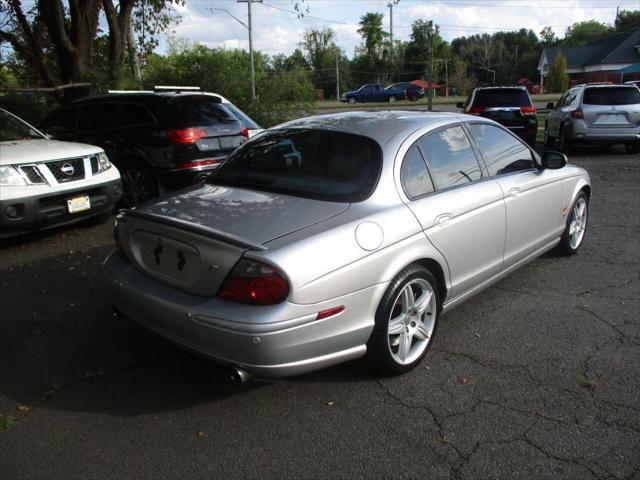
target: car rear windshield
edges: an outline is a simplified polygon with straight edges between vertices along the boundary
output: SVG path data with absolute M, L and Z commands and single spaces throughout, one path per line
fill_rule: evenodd
M 497 107 L 514 107 L 531 106 L 531 102 L 527 93 L 521 89 L 486 89 L 477 91 L 474 100 L 473 106 L 486 107 L 490 108 Z
M 583 103 L 589 105 L 619 105 L 640 104 L 640 90 L 637 88 L 632 86 L 630 87 L 609 87 L 587 88 L 585 91 L 583 99 Z
M 229 158 L 209 179 L 211 183 L 228 185 L 336 202 L 357 202 L 366 199 L 373 191 L 380 173 L 382 161 L 381 150 L 378 144 L 371 139 L 353 134 L 313 129 L 289 129 L 263 133 L 234 152 Z
M 260 126 L 258 125 L 243 112 L 238 108 L 234 105 L 230 103 L 226 103 L 222 105 L 228 110 L 247 128 L 252 130 L 256 129 L 260 129 Z
M 185 128 L 191 127 L 212 126 L 227 123 L 233 123 L 238 121 L 218 100 L 208 96 L 197 95 L 191 96 L 182 96 L 172 99 L 168 104 L 170 108 L 169 113 L 172 122 L 176 127 Z

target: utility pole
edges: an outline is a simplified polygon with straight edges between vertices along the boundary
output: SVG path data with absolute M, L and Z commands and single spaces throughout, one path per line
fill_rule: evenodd
M 210 8 L 211 11 L 223 11 L 233 18 L 248 30 L 249 46 L 250 60 L 252 100 L 255 101 L 257 100 L 255 85 L 255 73 L 254 60 L 252 36 L 252 3 L 256 2 L 260 3 L 264 0 L 237 0 L 238 3 L 247 3 L 248 7 L 248 24 L 246 24 L 228 11 L 228 10 L 220 8 Z
M 340 86 L 339 67 L 339 59 L 340 53 L 338 49 L 336 47 L 336 100 L 340 100 Z
M 445 63 L 445 96 L 449 96 L 448 85 L 448 58 L 446 58 L 444 59 Z
M 394 5 L 398 5 L 398 4 L 400 0 L 395 0 L 388 2 L 387 6 L 390 10 L 390 53 L 391 63 L 393 63 L 394 56 L 393 55 L 394 46 L 393 41 L 393 9 Z
M 433 21 L 429 19 L 427 32 L 428 36 L 429 50 L 429 61 L 428 84 L 428 111 L 432 111 L 433 95 L 433 89 L 432 85 L 433 79 L 433 37 L 435 33 L 435 29 L 433 25 Z

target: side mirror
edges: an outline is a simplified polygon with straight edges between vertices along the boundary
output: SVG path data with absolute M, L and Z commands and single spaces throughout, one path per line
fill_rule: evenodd
M 541 160 L 543 169 L 560 169 L 564 167 L 567 163 L 567 157 L 562 153 L 554 151 L 546 151 L 542 156 Z
M 457 102 L 456 105 L 457 108 L 464 109 L 465 107 L 463 102 Z
M 546 105 L 546 108 L 551 110 L 555 109 L 555 104 L 552 102 L 551 102 Z

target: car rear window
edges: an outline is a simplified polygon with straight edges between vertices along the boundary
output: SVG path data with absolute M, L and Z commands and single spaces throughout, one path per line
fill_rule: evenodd
M 640 89 L 633 87 L 599 87 L 597 88 L 586 88 L 583 99 L 583 103 L 589 105 L 619 105 L 640 104 Z
M 183 96 L 177 97 L 168 102 L 169 110 L 169 116 L 175 126 L 181 128 L 211 126 L 227 123 L 233 123 L 238 121 L 220 102 L 220 101 L 209 96 L 197 95 L 192 96 Z
M 488 108 L 505 106 L 508 107 L 515 107 L 530 106 L 531 102 L 529 96 L 524 90 L 518 89 L 487 89 L 477 91 L 475 97 L 473 105 L 481 107 L 488 107 Z
M 337 202 L 357 202 L 366 199 L 374 189 L 380 173 L 382 161 L 381 149 L 373 139 L 347 133 L 312 129 L 289 129 L 264 133 L 237 150 L 228 159 L 208 180 L 212 183 L 228 185 Z
M 260 126 L 258 125 L 238 108 L 234 105 L 230 103 L 225 103 L 223 107 L 228 110 L 247 128 L 252 130 L 256 129 L 260 129 Z

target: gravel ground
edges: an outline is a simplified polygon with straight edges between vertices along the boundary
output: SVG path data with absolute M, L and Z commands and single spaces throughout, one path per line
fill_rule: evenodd
M 277 478 L 520 478 L 640 478 L 640 157 L 614 151 L 582 150 L 570 158 L 591 172 L 593 184 L 590 225 L 582 252 L 568 259 L 545 255 L 443 317 L 432 349 L 419 367 L 404 377 L 379 378 L 358 361 L 283 381 L 255 381 L 239 386 L 228 383 L 223 369 L 171 346 L 130 322 L 113 317 L 99 264 L 111 248 L 111 225 L 65 228 L 0 243 L 0 478 Z

